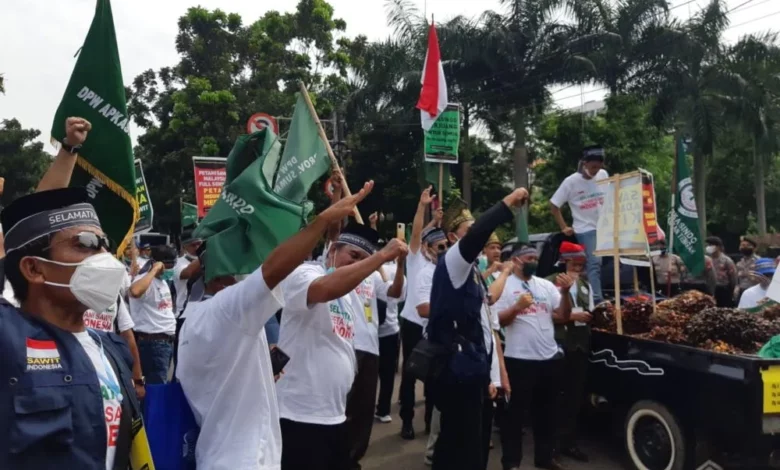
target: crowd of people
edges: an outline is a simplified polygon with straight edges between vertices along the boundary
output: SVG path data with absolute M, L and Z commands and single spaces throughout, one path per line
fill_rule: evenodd
M 4 235 L 4 302 L 0 303 L 0 349 L 4 356 L 0 394 L 0 468 L 126 469 L 131 464 L 130 451 L 148 386 L 179 381 L 199 428 L 194 454 L 198 469 L 359 470 L 375 423 L 389 424 L 400 354 L 400 439 L 414 440 L 415 382 L 424 380 L 427 451 L 421 458 L 436 470 L 486 470 L 494 426 L 499 427 L 503 469 L 518 469 L 523 461 L 523 428 L 529 423 L 534 436 L 533 461 L 536 468 L 563 469 L 562 457 L 588 462 L 588 456 L 577 445 L 577 426 L 588 370 L 591 311 L 604 300 L 600 280 L 601 259 L 594 255 L 597 217 L 604 193 L 597 181 L 607 178 L 602 148 L 585 148 L 579 169 L 563 181 L 550 202 L 552 215 L 569 241 L 561 243 L 556 257 L 564 269 L 546 278 L 537 276 L 538 248 L 521 241 L 501 243 L 495 229 L 513 219 L 515 209 L 528 202 L 528 191 L 517 188 L 476 219 L 463 204 L 433 208 L 432 187 L 421 193 L 408 244 L 399 237 L 381 241 L 374 214 L 366 227 L 349 218 L 374 186 L 369 181 L 354 196 L 342 197 L 342 176 L 336 172 L 331 205 L 294 236 L 277 247 L 252 274 L 203 278 L 209 241 L 197 239 L 191 230 L 182 234 L 180 247 L 134 243 L 117 259 L 84 188 L 68 188 L 76 157 L 72 149 L 86 140 L 91 124 L 80 118 L 66 120 L 66 142 L 34 194 L 19 198 L 0 213 Z M 719 302 L 761 303 L 775 262 L 754 256 L 756 242 L 746 237 L 740 246 L 745 258 L 735 265 L 724 253 L 721 240 L 709 238 L 706 281 Z M 683 289 L 687 275 L 681 259 L 664 251 L 653 259 L 660 286 Z M 569 204 L 573 220 L 569 225 L 560 209 Z M 313 253 L 325 241 L 320 257 Z

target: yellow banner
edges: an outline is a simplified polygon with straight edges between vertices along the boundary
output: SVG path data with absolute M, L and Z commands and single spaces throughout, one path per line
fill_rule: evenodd
M 780 366 L 771 366 L 765 370 L 761 370 L 761 374 L 763 383 L 763 411 L 765 414 L 780 413 Z

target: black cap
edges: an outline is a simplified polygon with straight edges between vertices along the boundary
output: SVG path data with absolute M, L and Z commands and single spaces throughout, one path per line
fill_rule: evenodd
M 724 246 L 722 241 L 719 237 L 713 236 L 706 238 L 706 244 L 708 245 L 712 245 L 717 246 L 721 248 Z
M 370 254 L 372 254 L 376 251 L 379 240 L 379 235 L 377 231 L 372 229 L 368 226 L 359 224 L 351 220 L 346 227 L 342 231 L 338 239 L 338 242 L 352 245 L 365 251 Z
M 83 203 L 89 203 L 88 194 L 84 188 L 65 188 L 33 193 L 15 200 L 0 213 L 0 222 L 2 223 L 3 233 L 7 233 L 20 221 L 32 215 L 48 211 L 64 208 L 73 205 Z
M 583 151 L 582 160 L 587 162 L 592 161 L 599 161 L 603 162 L 605 158 L 605 155 L 603 147 L 599 145 L 592 146 L 584 147 Z

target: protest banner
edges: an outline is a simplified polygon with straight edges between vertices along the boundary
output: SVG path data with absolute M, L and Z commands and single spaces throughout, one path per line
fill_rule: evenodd
M 220 157 L 193 157 L 194 175 L 195 191 L 198 210 L 198 217 L 202 219 L 214 205 L 219 198 L 221 191 L 226 179 L 226 158 Z
M 437 117 L 430 130 L 424 132 L 424 147 L 425 161 L 431 163 L 458 164 L 458 158 L 460 135 L 460 108 L 459 104 L 450 103 L 445 111 L 444 111 Z
M 138 203 L 139 211 L 139 216 L 135 226 L 135 233 L 147 232 L 151 230 L 153 223 L 153 207 L 143 171 L 142 164 L 140 159 L 135 159 L 136 193 L 136 199 Z

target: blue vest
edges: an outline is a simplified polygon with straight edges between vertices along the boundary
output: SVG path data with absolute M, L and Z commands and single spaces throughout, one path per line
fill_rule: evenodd
M 451 383 L 480 383 L 489 381 L 491 361 L 485 344 L 481 322 L 481 311 L 486 294 L 477 270 L 473 269 L 463 286 L 456 289 L 450 280 L 444 256 L 441 256 L 434 273 L 430 301 L 429 321 L 427 331 L 429 341 L 451 348 L 452 353 L 449 359 L 448 375 L 444 379 Z
M 55 469 L 105 470 L 107 435 L 101 391 L 95 369 L 87 354 L 74 335 L 47 323 L 32 318 L 4 302 L 0 303 L 0 412 L 0 469 L 22 469 L 26 470 Z M 95 338 L 100 337 L 106 355 L 113 361 L 126 390 L 133 391 L 131 368 L 132 358 L 124 340 L 112 333 L 89 333 Z M 131 400 L 138 406 L 133 392 L 125 394 L 124 401 Z M 123 414 L 122 421 L 132 418 Z

